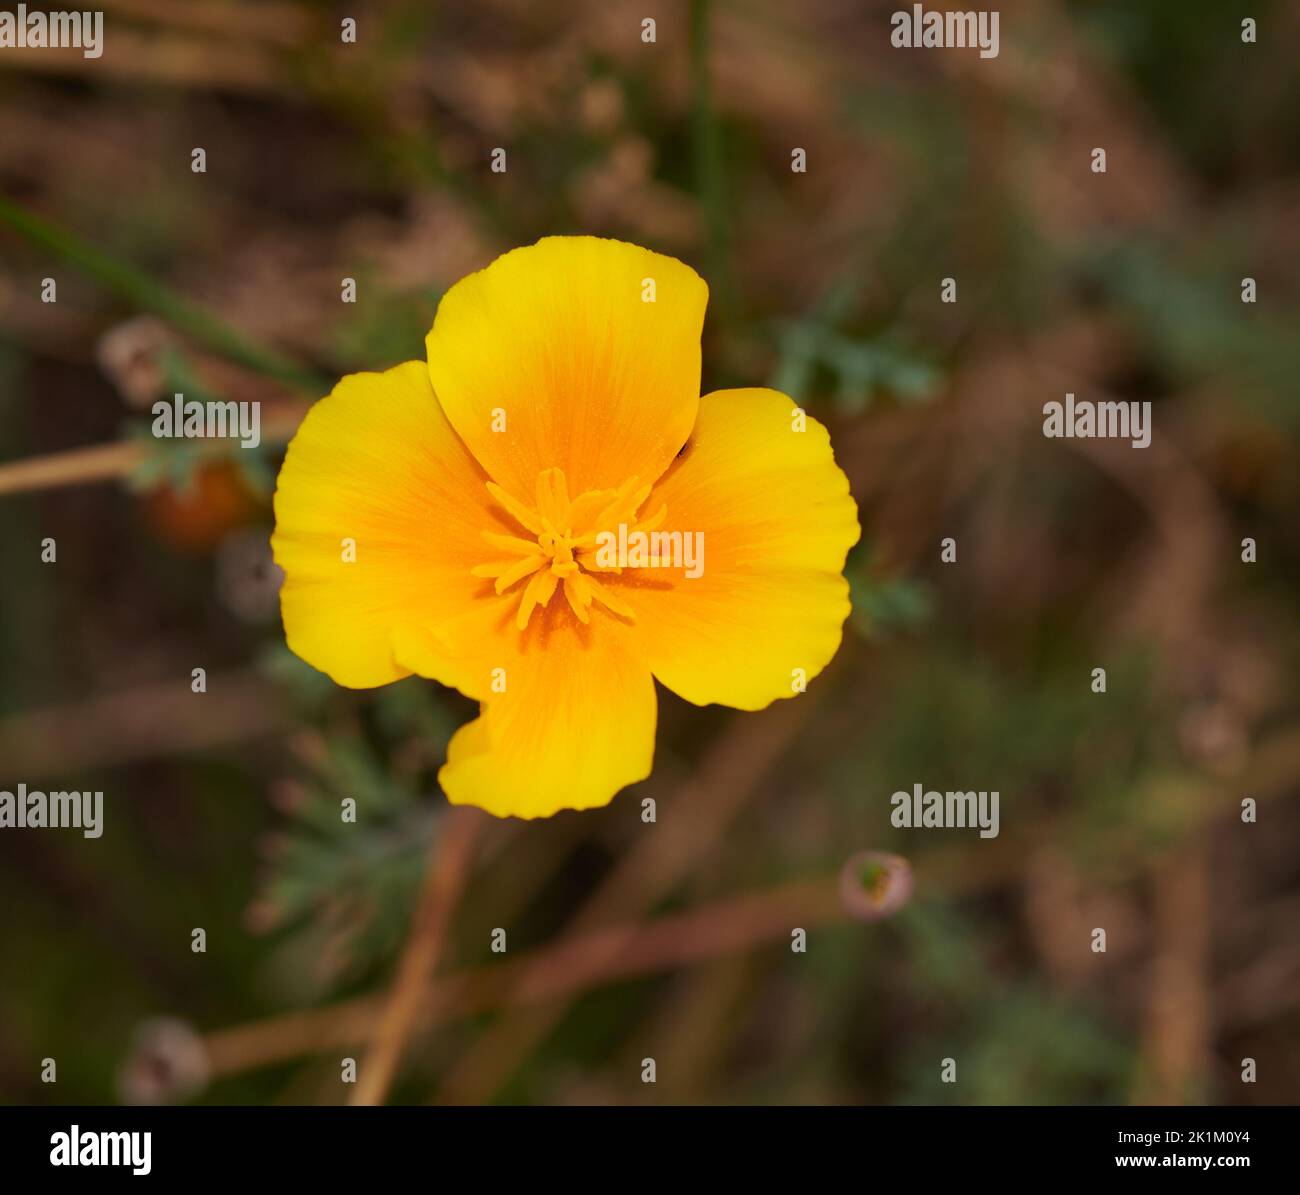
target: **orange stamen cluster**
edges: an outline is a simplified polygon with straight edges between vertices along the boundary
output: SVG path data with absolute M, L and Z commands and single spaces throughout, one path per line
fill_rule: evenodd
M 527 580 L 521 591 L 515 625 L 524 631 L 536 606 L 546 607 L 558 588 L 563 588 L 564 597 L 578 620 L 589 624 L 593 601 L 629 620 L 636 618 L 632 609 L 591 574 L 595 572 L 622 572 L 617 566 L 601 566 L 597 561 L 598 534 L 625 524 L 635 530 L 649 531 L 660 526 L 667 514 L 664 506 L 648 519 L 637 521 L 636 514 L 651 492 L 651 485 L 638 486 L 634 477 L 615 490 L 592 490 L 570 500 L 564 472 L 553 467 L 538 474 L 534 507 L 530 508 L 494 483 L 486 483 L 492 497 L 531 537 L 483 531 L 485 541 L 506 553 L 508 558 L 472 568 L 473 576 L 493 579 L 498 595 Z

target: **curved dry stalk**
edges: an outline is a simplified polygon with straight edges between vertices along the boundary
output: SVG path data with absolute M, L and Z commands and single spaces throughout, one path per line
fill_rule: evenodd
M 145 441 L 123 440 L 109 443 L 40 456 L 0 463 L 0 495 L 127 478 L 147 457 L 150 448 Z M 289 402 L 269 410 L 262 424 L 263 442 L 283 442 L 291 438 L 300 424 L 307 408 L 305 403 Z M 214 440 L 208 443 L 213 459 L 219 458 L 229 450 L 229 441 Z
M 382 1016 L 371 1051 L 358 1069 L 358 1081 L 349 1103 L 355 1106 L 382 1104 L 398 1065 L 404 1044 L 416 1020 L 429 977 L 438 965 L 452 913 L 467 876 L 474 843 L 486 815 L 466 807 L 447 812 L 430 854 L 420 901 L 393 988 Z
M 788 936 L 792 925 L 810 929 L 846 919 L 835 874 L 786 883 L 768 890 L 731 897 L 644 923 L 614 926 L 540 946 L 509 960 L 427 981 L 420 991 L 414 1030 L 422 1033 L 452 1020 L 510 1006 L 574 995 L 613 981 L 691 965 L 739 953 Z M 371 1040 L 383 1007 L 383 996 L 356 997 L 324 1008 L 302 1010 L 209 1033 L 204 1039 L 210 1075 L 223 1077 L 332 1049 L 347 1049 Z
M 125 477 L 144 460 L 145 448 L 140 442 L 122 441 L 0 464 L 0 495 L 53 488 L 66 485 L 115 479 Z

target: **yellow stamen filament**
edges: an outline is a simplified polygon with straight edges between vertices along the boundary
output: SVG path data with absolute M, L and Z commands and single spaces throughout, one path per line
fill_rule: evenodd
M 571 500 L 563 470 L 552 468 L 540 472 L 532 508 L 494 483 L 486 483 L 490 495 L 527 534 L 517 535 L 484 530 L 483 539 L 508 558 L 473 567 L 472 575 L 493 580 L 495 591 L 500 595 L 527 578 L 521 592 L 515 623 L 521 631 L 526 628 L 535 608 L 546 607 L 560 586 L 570 609 L 584 625 L 590 622 L 590 607 L 595 602 L 628 621 L 636 619 L 634 611 L 606 586 L 589 574 L 593 572 L 620 573 L 620 567 L 597 565 L 596 554 L 599 533 L 626 523 L 633 531 L 656 529 L 666 518 L 666 506 L 661 506 L 652 517 L 637 522 L 636 512 L 649 496 L 652 486 L 639 486 L 633 477 L 616 490 L 590 490 Z

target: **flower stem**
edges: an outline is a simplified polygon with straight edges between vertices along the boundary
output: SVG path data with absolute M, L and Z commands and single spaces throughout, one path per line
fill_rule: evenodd
M 695 181 L 705 218 L 707 267 L 711 285 L 724 315 L 730 315 L 733 304 L 729 265 L 728 224 L 720 131 L 713 102 L 709 58 L 709 0 L 690 0 L 689 37 L 692 101 L 692 141 Z
M 177 293 L 135 267 L 107 253 L 64 228 L 0 196 L 0 223 L 6 224 L 27 241 L 71 263 L 92 279 L 124 296 L 135 305 L 154 312 L 191 337 L 233 361 L 318 397 L 330 388 L 310 370 L 271 349 L 250 340 L 215 315 Z
M 426 986 L 441 956 L 452 912 L 464 885 L 476 839 L 482 826 L 484 815 L 472 809 L 453 809 L 447 812 L 434 838 L 415 919 L 371 1050 L 360 1066 L 356 1087 L 349 1103 L 355 1106 L 382 1105 L 398 1066 L 405 1041 L 415 1023 Z

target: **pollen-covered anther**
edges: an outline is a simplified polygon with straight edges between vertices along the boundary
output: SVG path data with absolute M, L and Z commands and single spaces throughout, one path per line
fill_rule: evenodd
M 648 497 L 652 486 L 638 486 L 635 476 L 616 489 L 586 491 L 571 501 L 564 472 L 557 467 L 543 470 L 538 476 L 534 505 L 530 507 L 492 482 L 486 483 L 491 496 L 527 534 L 516 535 L 489 531 L 482 532 L 484 541 L 507 554 L 505 558 L 472 568 L 473 576 L 492 579 L 499 595 L 524 581 L 516 617 L 518 629 L 525 629 L 536 606 L 546 607 L 559 587 L 576 617 L 585 624 L 590 622 L 590 607 L 595 601 L 625 619 L 635 620 L 634 611 L 591 574 L 595 572 L 621 572 L 621 568 L 598 563 L 597 548 L 599 532 L 625 523 L 631 530 L 649 530 L 660 525 L 667 514 L 663 506 L 652 516 L 638 522 L 635 514 Z

